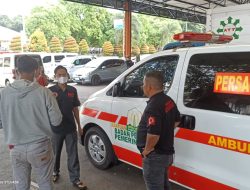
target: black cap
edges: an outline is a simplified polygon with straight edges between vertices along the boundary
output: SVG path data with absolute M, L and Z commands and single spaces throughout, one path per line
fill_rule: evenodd
M 17 69 L 19 72 L 30 73 L 31 73 L 37 69 L 38 69 L 38 63 L 35 59 L 28 55 L 23 55 L 19 57 L 17 61 Z

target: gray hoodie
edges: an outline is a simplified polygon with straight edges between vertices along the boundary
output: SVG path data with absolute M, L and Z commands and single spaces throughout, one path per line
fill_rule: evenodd
M 17 80 L 9 86 L 0 91 L 0 128 L 4 129 L 5 143 L 15 145 L 29 143 L 41 139 L 45 137 L 51 137 L 52 133 L 51 126 L 59 126 L 62 120 L 62 115 L 58 106 L 57 102 L 55 98 L 50 90 L 41 86 L 36 82 L 32 82 L 25 80 Z

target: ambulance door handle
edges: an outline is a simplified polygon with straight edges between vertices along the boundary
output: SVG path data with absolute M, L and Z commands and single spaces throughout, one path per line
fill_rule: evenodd
M 181 115 L 181 121 L 178 127 L 187 129 L 192 130 L 196 129 L 195 128 L 195 118 L 194 116 L 186 115 Z

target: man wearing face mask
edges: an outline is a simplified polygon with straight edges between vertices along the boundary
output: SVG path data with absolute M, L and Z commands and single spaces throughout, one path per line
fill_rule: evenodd
M 38 70 L 38 64 L 36 60 L 27 55 L 22 55 L 17 61 L 17 65 L 16 80 L 0 92 L 0 128 L 3 128 L 5 138 L 5 142 L 9 145 L 11 159 L 13 171 L 13 180 L 16 181 L 14 189 L 19 190 L 26 190 L 30 189 L 31 177 L 31 170 L 33 170 L 36 175 L 38 185 L 40 190 L 52 190 L 52 185 L 51 180 L 53 169 L 53 154 L 51 142 L 52 131 L 51 127 L 57 128 L 60 124 L 62 120 L 62 116 L 57 103 L 51 91 L 41 86 L 35 81 L 36 73 Z
M 54 134 L 52 139 L 55 156 L 55 161 L 53 177 L 53 181 L 55 182 L 59 179 L 60 165 L 60 158 L 64 140 L 66 145 L 66 150 L 68 158 L 68 168 L 70 179 L 73 185 L 81 189 L 87 189 L 86 185 L 83 184 L 80 180 L 80 168 L 78 156 L 77 143 L 78 143 L 77 138 L 77 129 L 80 135 L 82 135 L 82 130 L 80 125 L 79 114 L 78 106 L 80 106 L 80 102 L 78 98 L 77 91 L 74 87 L 67 85 L 68 77 L 68 73 L 66 68 L 62 66 L 57 66 L 54 71 L 56 80 L 57 80 L 57 84 L 49 88 L 52 92 L 56 98 L 63 116 L 63 120 L 61 124 L 61 128 L 52 128 Z

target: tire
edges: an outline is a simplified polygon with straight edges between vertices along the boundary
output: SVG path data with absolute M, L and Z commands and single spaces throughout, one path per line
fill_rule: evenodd
M 98 75 L 94 75 L 91 79 L 91 84 L 94 85 L 99 85 L 101 81 L 100 77 Z
M 10 85 L 10 81 L 8 79 L 7 81 L 6 79 L 5 84 L 6 87 Z
M 112 145 L 106 134 L 100 129 L 97 127 L 91 127 L 86 133 L 85 139 L 84 140 L 85 150 L 88 157 L 91 162 L 96 168 L 104 170 L 108 168 L 115 162 L 116 158 L 116 157 L 113 150 Z

